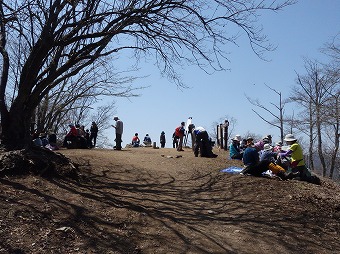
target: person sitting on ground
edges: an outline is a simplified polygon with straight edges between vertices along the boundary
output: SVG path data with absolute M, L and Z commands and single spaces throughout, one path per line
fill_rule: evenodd
M 151 146 L 151 144 L 152 142 L 150 137 L 149 134 L 145 134 L 147 135 L 145 136 L 143 142 L 145 146 Z
M 50 144 L 49 143 L 49 142 L 47 138 L 47 134 L 45 132 L 41 132 L 39 135 L 40 140 L 41 138 L 42 146 L 44 147 Z
M 198 157 L 199 153 L 201 158 L 202 157 L 215 158 L 218 156 L 212 152 L 211 139 L 210 141 L 209 136 L 207 132 L 204 128 L 199 126 L 199 127 L 192 126 L 192 131 L 195 137 L 194 152 L 195 157 Z
M 277 157 L 277 153 L 272 151 L 273 147 L 270 144 L 266 143 L 268 144 L 264 144 L 264 148 L 260 156 L 260 161 L 268 160 L 272 162 L 276 162 Z
M 77 141 L 76 148 L 81 148 L 83 149 L 88 148 L 87 141 L 85 137 L 86 133 L 85 132 L 85 128 L 84 126 L 80 126 L 80 124 L 76 124 L 75 126 L 77 131 Z
M 78 131 L 77 130 L 73 124 L 69 124 L 70 129 L 69 131 L 66 135 L 63 142 L 63 147 L 68 147 L 68 143 L 70 142 L 72 143 L 76 141 L 78 135 Z
M 264 145 L 263 141 L 260 141 L 256 143 L 255 142 L 254 146 L 250 146 L 245 149 L 242 160 L 244 165 L 244 168 L 241 173 L 244 174 L 250 174 L 256 176 L 262 176 L 262 173 L 266 171 L 267 169 L 263 171 L 262 169 L 263 163 L 260 163 L 259 152 L 264 149 Z M 268 164 L 270 163 L 265 163 Z
M 303 181 L 312 182 L 310 183 L 320 184 L 320 180 L 317 176 L 312 176 L 310 171 L 309 171 L 305 165 L 303 154 L 303 151 L 293 134 L 287 134 L 284 139 L 284 140 L 289 146 L 288 150 L 284 152 L 283 151 L 279 153 L 279 156 L 285 158 L 290 157 L 290 165 L 291 173 L 289 174 L 289 178 L 297 178 Z
M 251 147 L 254 146 L 254 139 L 252 137 L 248 137 L 246 141 L 247 142 L 246 145 L 247 147 Z
M 276 143 L 274 149 L 273 147 L 273 151 L 278 153 L 279 152 L 282 150 L 282 142 L 280 141 Z
M 51 130 L 49 130 L 48 133 L 48 138 L 49 144 L 53 146 L 57 146 L 57 137 L 55 133 Z
M 254 146 L 246 148 L 244 152 L 243 158 L 243 162 L 245 166 L 243 170 L 240 172 L 243 174 L 248 174 L 259 177 L 263 176 L 263 172 L 264 173 L 268 170 L 270 170 L 279 177 L 283 180 L 287 180 L 287 176 L 284 169 L 280 166 L 268 159 L 260 160 L 259 156 L 259 152 L 263 150 L 264 148 L 264 144 L 262 140 L 254 144 Z
M 247 147 L 247 139 L 242 139 L 241 143 L 240 141 L 240 146 L 239 147 L 241 151 L 244 151 Z
M 132 142 L 131 143 L 133 147 L 139 147 L 140 145 L 140 140 L 138 136 L 138 132 L 137 134 L 136 132 L 132 139 Z
M 237 159 L 242 160 L 243 154 L 240 149 L 240 142 L 238 137 L 236 135 L 232 140 L 232 141 L 229 147 L 230 157 L 232 159 Z

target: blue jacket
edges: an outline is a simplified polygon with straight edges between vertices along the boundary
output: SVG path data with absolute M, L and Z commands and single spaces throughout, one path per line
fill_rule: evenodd
M 254 166 L 254 165 L 258 164 L 259 160 L 259 154 L 256 148 L 254 147 L 247 147 L 244 152 L 243 155 L 243 162 L 245 166 L 249 166 L 250 165 Z

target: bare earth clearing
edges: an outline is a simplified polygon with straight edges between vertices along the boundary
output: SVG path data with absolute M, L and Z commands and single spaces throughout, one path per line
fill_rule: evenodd
M 322 186 L 297 181 L 283 181 L 272 179 L 222 173 L 219 170 L 232 166 L 241 166 L 238 162 L 226 160 L 227 155 L 226 151 L 215 151 L 219 156 L 215 159 L 195 157 L 190 149 L 180 152 L 171 149 L 131 148 L 120 151 L 95 149 L 89 150 L 63 150 L 59 151 L 79 165 L 80 179 L 47 179 L 37 176 L 1 177 L 0 207 L 0 253 L 251 253 L 340 253 L 339 227 L 340 223 L 340 187 L 327 179 L 322 179 Z

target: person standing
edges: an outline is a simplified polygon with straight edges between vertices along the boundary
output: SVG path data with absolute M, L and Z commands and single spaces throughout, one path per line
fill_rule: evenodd
M 166 132 L 162 131 L 160 136 L 160 140 L 161 148 L 164 148 L 165 146 L 166 140 L 165 133 Z
M 173 144 L 173 148 L 177 148 L 178 146 L 178 141 L 179 137 L 177 135 L 176 137 L 176 132 L 174 132 L 172 136 Z
M 115 150 L 121 150 L 122 137 L 123 131 L 123 122 L 118 118 L 120 117 L 116 116 L 113 118 L 116 122 L 116 125 L 112 125 L 113 128 L 115 128 L 116 139 L 115 140 L 116 143 Z
M 96 123 L 94 122 L 92 122 L 92 124 L 90 128 L 90 145 L 91 143 L 90 147 L 94 147 L 96 146 L 96 142 L 98 131 L 98 127 Z
M 185 122 L 181 122 L 181 125 L 176 128 L 175 131 L 175 136 L 179 137 L 179 143 L 177 149 L 177 151 L 184 151 L 183 148 L 183 140 L 185 132 Z

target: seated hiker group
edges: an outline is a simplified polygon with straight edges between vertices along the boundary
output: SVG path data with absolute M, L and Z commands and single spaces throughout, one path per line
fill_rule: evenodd
M 69 124 L 69 130 L 65 136 L 62 144 L 58 145 L 57 139 L 57 135 L 51 130 L 47 132 L 40 132 L 36 131 L 31 134 L 33 144 L 39 147 L 43 147 L 52 150 L 58 150 L 60 145 L 66 148 L 79 148 L 83 149 L 88 148 L 95 148 L 96 144 L 98 132 L 98 127 L 96 123 L 92 122 L 90 129 L 85 130 L 85 128 L 79 124 Z
M 136 133 L 135 134 L 132 138 L 132 139 L 131 143 L 132 147 L 139 147 L 143 145 L 140 144 L 140 140 L 138 136 L 140 134 Z M 152 144 L 151 137 L 150 138 L 149 134 L 146 134 L 143 140 L 143 142 L 144 146 L 149 147 L 153 146 L 150 144 Z M 163 131 L 161 135 L 165 133 Z
M 287 134 L 284 139 L 288 146 L 283 146 L 282 142 L 278 142 L 273 148 L 271 134 L 254 143 L 254 139 L 250 137 L 243 139 L 238 134 L 233 138 L 229 147 L 230 159 L 238 159 L 243 161 L 244 167 L 241 173 L 256 176 L 262 176 L 267 174 L 273 174 L 283 180 L 296 179 L 319 184 L 320 180 L 315 176 L 313 176 L 306 166 L 304 160 L 303 151 L 293 134 Z
M 69 124 L 69 131 L 64 138 L 63 145 L 63 147 L 70 148 L 79 148 L 84 149 L 89 148 L 93 148 L 96 146 L 96 142 L 98 133 L 98 127 L 96 123 L 92 122 L 90 129 L 85 129 L 85 127 L 80 125 L 81 124 Z

